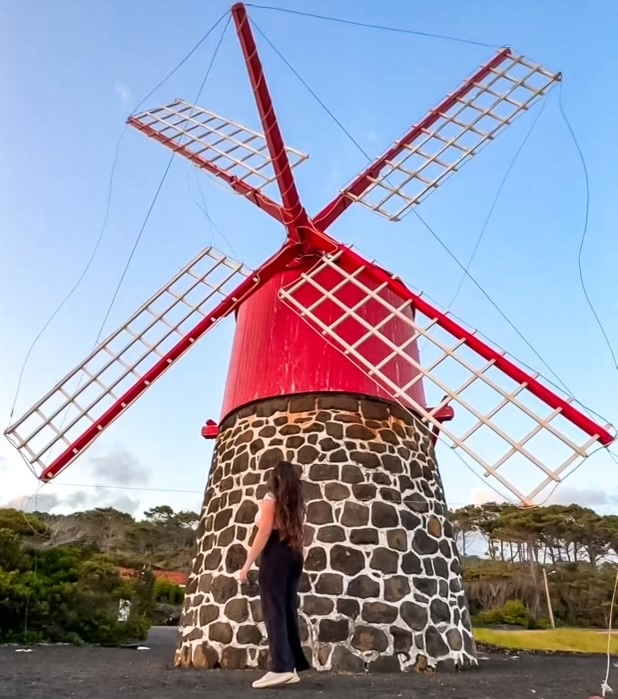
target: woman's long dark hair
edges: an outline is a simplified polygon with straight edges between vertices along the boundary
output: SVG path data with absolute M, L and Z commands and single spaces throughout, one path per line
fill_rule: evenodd
M 272 469 L 269 479 L 269 488 L 276 501 L 275 508 L 275 526 L 278 530 L 281 538 L 293 549 L 301 553 L 303 549 L 304 534 L 303 529 L 305 513 L 305 506 L 301 480 L 296 467 L 288 461 L 282 461 Z

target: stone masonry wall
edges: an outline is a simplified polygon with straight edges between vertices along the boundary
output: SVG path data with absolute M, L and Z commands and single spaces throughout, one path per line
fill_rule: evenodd
M 233 576 L 244 563 L 246 548 L 255 532 L 254 519 L 264 493 L 269 469 L 283 458 L 302 466 L 307 510 L 305 571 L 300 586 L 301 631 L 306 653 L 316 669 L 353 672 L 422 669 L 426 667 L 476 665 L 475 649 L 462 582 L 461 570 L 430 435 L 421 422 L 396 405 L 351 396 L 318 394 L 267 400 L 239 410 L 220 426 L 198 532 L 197 551 L 182 613 L 176 666 L 239 668 L 266 666 L 268 654 L 255 569 L 243 590 Z

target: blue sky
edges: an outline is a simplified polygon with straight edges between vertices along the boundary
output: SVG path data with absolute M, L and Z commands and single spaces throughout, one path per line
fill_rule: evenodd
M 0 6 L 0 77 L 5 106 L 0 113 L 0 417 L 6 425 L 23 359 L 37 333 L 81 274 L 102 226 L 113 159 L 126 116 L 229 7 L 227 2 L 189 0 L 174 8 L 163 2 L 5 0 Z M 510 174 L 470 271 L 578 398 L 616 424 L 618 375 L 582 292 L 576 263 L 586 210 L 584 178 L 578 156 L 559 111 L 557 88 L 546 99 L 546 107 Z M 613 344 L 618 347 L 616 252 L 618 126 L 614 85 L 618 62 L 613 44 L 618 8 L 611 0 L 585 4 L 554 0 L 502 3 L 445 1 L 440 3 L 347 1 L 305 0 L 303 11 L 475 40 L 496 47 L 505 45 L 563 74 L 563 103 L 583 151 L 590 179 L 590 225 L 582 258 L 588 290 Z M 368 153 L 377 154 L 494 53 L 492 48 L 411 35 L 388 33 L 250 7 L 251 17 Z M 61 510 L 109 503 L 136 512 L 164 500 L 175 507 L 199 507 L 212 449 L 198 434 L 205 418 L 218 418 L 233 327 L 230 319 L 196 347 L 55 483 L 40 490 L 40 501 Z M 205 245 L 211 244 L 254 267 L 282 242 L 283 230 L 266 216 L 179 160 L 173 165 L 104 329 L 111 331 Z M 38 342 L 30 358 L 18 398 L 16 415 L 25 409 L 88 353 L 168 160 L 167 151 L 130 129 L 122 136 L 114 179 L 110 214 L 99 251 L 81 286 Z M 312 157 L 296 173 L 308 211 L 319 210 L 366 161 L 275 53 L 257 37 L 286 141 Z M 473 248 L 499 184 L 534 119 L 537 106 L 421 205 L 420 212 L 456 255 L 465 261 Z M 352 210 L 331 231 L 446 306 L 460 282 L 461 271 L 413 216 L 395 225 L 362 210 Z M 256 129 L 259 125 L 235 35 L 229 26 L 199 104 Z M 547 376 L 547 370 L 472 284 L 467 281 L 452 311 Z M 558 492 L 558 496 L 611 511 L 618 496 L 617 468 L 604 452 L 590 459 Z M 222 26 L 146 104 L 154 107 L 180 97 L 193 101 L 221 32 Z M 0 446 L 0 502 L 34 494 L 37 484 L 4 441 Z M 449 501 L 457 505 L 481 496 L 486 487 L 454 461 L 442 465 Z M 290 2 L 272 0 L 277 7 L 301 7 Z M 146 491 L 142 488 L 190 491 L 182 493 Z M 205 204 L 215 229 L 199 208 Z

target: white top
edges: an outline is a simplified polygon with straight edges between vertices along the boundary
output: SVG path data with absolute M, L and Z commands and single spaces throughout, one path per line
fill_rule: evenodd
M 261 503 L 260 503 L 258 511 L 255 518 L 255 525 L 259 525 L 262 515 L 263 503 L 266 501 L 270 501 L 274 502 L 275 498 L 272 493 L 268 492 L 264 497 Z

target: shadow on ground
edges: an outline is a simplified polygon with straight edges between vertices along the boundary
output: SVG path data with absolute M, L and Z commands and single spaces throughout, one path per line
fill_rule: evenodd
M 249 684 L 260 674 L 252 672 L 174 670 L 171 666 L 176 632 L 175 628 L 154 628 L 146 644 L 151 650 L 144 651 L 110 648 L 34 647 L 30 653 L 17 653 L 15 647 L 0 647 L 0 699 L 111 699 L 120 696 L 124 699 L 236 699 L 244 692 L 254 693 Z M 600 694 L 600 685 L 605 675 L 605 657 L 523 656 L 517 658 L 493 655 L 481 661 L 481 670 L 462 673 L 446 673 L 427 677 L 413 673 L 392 675 L 336 676 L 319 673 L 307 673 L 300 684 L 281 689 L 262 690 L 257 694 L 263 697 L 326 697 L 334 699 L 373 699 L 377 697 L 413 699 L 549 699 L 586 699 L 591 695 Z

